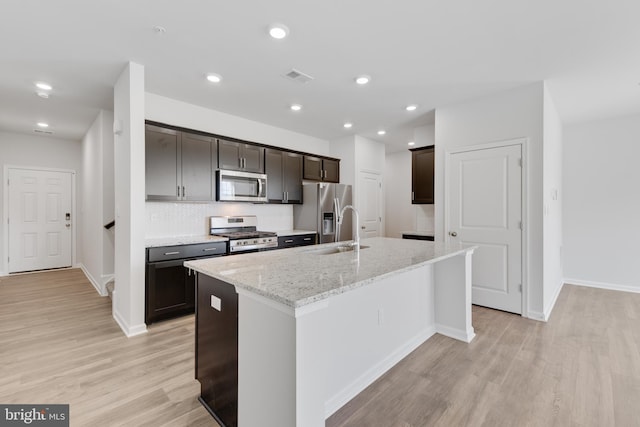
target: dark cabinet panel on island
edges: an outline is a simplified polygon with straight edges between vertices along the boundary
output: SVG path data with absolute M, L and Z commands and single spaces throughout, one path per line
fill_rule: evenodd
M 434 204 L 434 172 L 435 150 L 435 146 L 430 147 L 411 149 L 412 157 L 412 204 Z

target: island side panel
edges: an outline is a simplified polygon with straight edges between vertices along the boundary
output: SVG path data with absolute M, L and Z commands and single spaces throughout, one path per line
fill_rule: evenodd
M 326 378 L 325 417 L 328 417 L 372 383 L 435 333 L 434 298 L 433 276 L 431 264 L 422 267 L 391 275 L 358 289 L 331 297 L 326 313 L 328 336 L 328 348 L 319 356 L 328 361 L 328 368 L 325 374 Z
M 296 427 L 296 320 L 293 313 L 293 309 L 245 290 L 239 289 L 239 383 L 238 426 L 243 427 L 257 426 L 274 427 Z
M 434 263 L 435 299 L 435 319 L 437 332 L 443 335 L 469 343 L 475 336 L 472 320 L 471 308 L 472 304 L 472 250 Z

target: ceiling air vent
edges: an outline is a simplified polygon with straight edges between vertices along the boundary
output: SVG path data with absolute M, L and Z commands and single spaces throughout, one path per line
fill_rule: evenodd
M 54 132 L 52 130 L 34 129 L 33 128 L 34 133 L 46 135 L 52 135 Z
M 301 83 L 306 83 L 314 79 L 313 78 L 313 77 L 300 71 L 295 69 L 290 69 L 292 70 L 288 72 L 283 76 L 287 78 L 287 79 Z

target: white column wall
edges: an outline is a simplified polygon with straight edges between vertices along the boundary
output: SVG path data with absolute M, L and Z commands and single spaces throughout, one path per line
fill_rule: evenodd
M 115 239 L 115 287 L 113 295 L 113 316 L 127 336 L 132 336 L 147 332 L 144 319 L 145 280 L 145 160 L 144 125 L 145 115 L 144 66 L 130 62 L 118 79 L 114 89 L 114 119 L 120 129 L 114 140 L 115 190 L 115 214 L 116 218 Z

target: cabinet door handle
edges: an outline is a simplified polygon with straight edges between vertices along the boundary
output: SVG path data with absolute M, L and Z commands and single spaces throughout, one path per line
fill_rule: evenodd
M 177 198 L 181 197 L 180 196 L 180 186 L 177 186 Z
M 288 239 L 283 242 L 287 243 L 293 243 L 293 239 Z
M 219 248 L 212 247 L 214 248 L 205 248 L 204 247 L 203 252 L 214 251 L 215 251 Z
M 178 251 L 174 251 L 172 252 L 165 252 L 164 254 L 165 256 L 172 255 L 176 255 L 181 253 Z
M 184 199 L 185 195 L 185 188 L 186 187 L 182 186 L 182 196 Z
M 413 191 L 412 191 L 411 195 L 412 193 L 412 201 L 415 200 L 415 195 Z
M 302 239 L 305 241 L 310 241 L 311 239 L 311 237 L 307 237 L 307 238 Z

